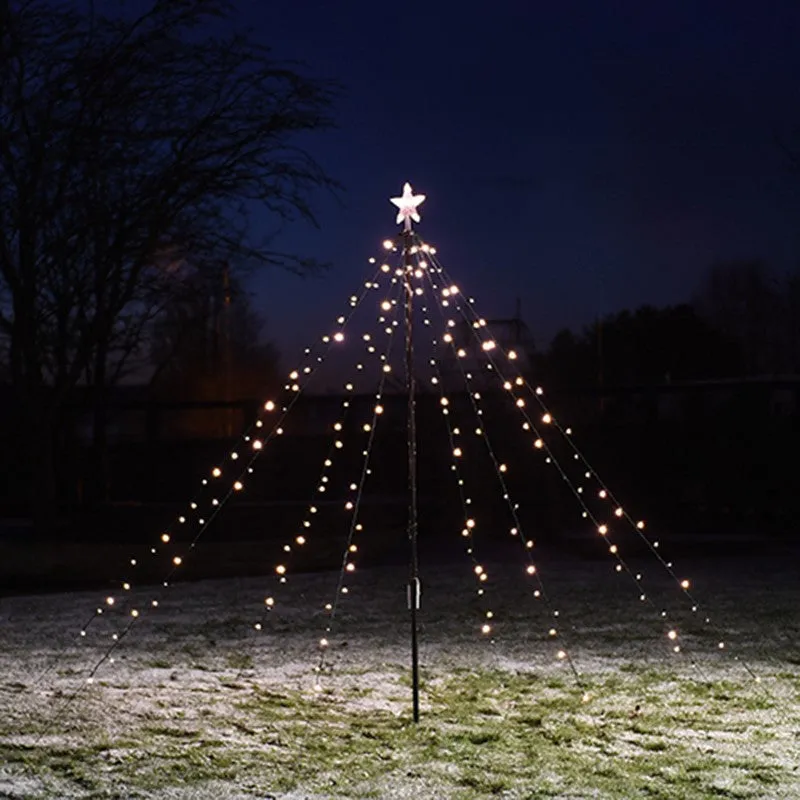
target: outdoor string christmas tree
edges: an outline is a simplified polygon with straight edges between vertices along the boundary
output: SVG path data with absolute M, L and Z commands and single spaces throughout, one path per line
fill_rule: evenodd
M 359 477 L 348 484 L 343 505 L 348 529 L 334 601 L 325 605 L 326 628 L 319 642 L 318 672 L 322 672 L 340 599 L 349 592 L 346 578 L 355 571 L 359 548 L 355 538 L 364 531 L 360 514 L 377 425 L 384 415 L 384 391 L 393 371 L 390 357 L 396 333 L 402 329 L 408 484 L 407 495 L 408 580 L 406 585 L 411 637 L 412 717 L 418 722 L 420 697 L 418 632 L 421 590 L 418 550 L 417 409 L 419 365 L 415 361 L 415 324 L 424 330 L 438 325 L 430 315 L 431 307 L 438 313 L 441 334 L 431 336 L 430 383 L 439 394 L 439 410 L 445 421 L 453 474 L 456 478 L 463 519 L 461 530 L 483 608 L 479 634 L 492 638 L 496 616 L 487 601 L 488 569 L 477 557 L 473 546 L 477 523 L 460 466 L 469 447 L 468 434 L 484 447 L 510 519 L 508 534 L 520 544 L 524 579 L 532 582 L 531 597 L 545 605 L 550 621 L 546 630 L 557 660 L 568 665 L 580 687 L 582 683 L 559 623 L 559 611 L 551 602 L 533 555 L 533 540 L 526 533 L 508 484 L 509 464 L 498 455 L 489 436 L 481 389 L 486 381 L 495 383 L 520 421 L 520 434 L 530 451 L 541 456 L 549 469 L 554 469 L 576 502 L 583 520 L 595 529 L 619 573 L 627 575 L 635 586 L 639 602 L 650 605 L 661 627 L 668 652 L 694 659 L 671 612 L 657 606 L 644 584 L 644 577 L 629 566 L 614 535 L 624 527 L 631 529 L 676 585 L 691 611 L 718 651 L 727 649 L 725 640 L 692 594 L 691 581 L 662 556 L 660 542 L 646 535 L 644 522 L 631 516 L 574 443 L 571 428 L 562 424 L 547 405 L 541 387 L 531 385 L 519 368 L 521 354 L 494 339 L 486 321 L 438 260 L 435 248 L 420 238 L 411 224 L 420 221 L 419 207 L 425 199 L 406 183 L 401 196 L 392 199 L 402 231 L 384 242 L 386 256 L 365 283 L 362 291 L 349 297 L 350 312 L 337 317 L 334 330 L 305 350 L 303 362 L 289 372 L 284 397 L 267 400 L 239 443 L 203 477 L 197 494 L 168 530 L 163 531 L 148 552 L 152 558 L 168 558 L 167 574 L 147 604 L 154 610 L 210 524 L 229 499 L 245 491 L 257 461 L 271 442 L 284 434 L 298 398 L 320 370 L 332 349 L 343 344 L 354 313 L 375 291 L 383 293 L 378 305 L 377 331 L 360 335 L 368 359 L 377 359 L 379 379 L 373 403 L 359 429 L 365 436 Z M 329 491 L 334 460 L 345 448 L 345 425 L 358 410 L 353 404 L 356 378 L 346 380 L 339 415 L 333 425 L 333 438 L 299 531 L 283 544 L 281 560 L 272 567 L 279 586 L 288 580 L 291 558 L 309 547 L 321 497 Z M 132 590 L 133 580 L 128 576 L 120 582 L 123 598 L 110 593 L 80 629 L 83 639 L 93 622 L 107 611 L 125 608 L 126 624 L 111 635 L 111 641 L 88 672 L 88 684 L 105 662 L 114 663 L 117 648 L 148 609 L 140 605 L 126 604 L 124 596 Z M 464 430 L 450 421 L 453 408 L 437 353 L 450 352 L 474 423 Z M 272 593 L 264 599 L 264 615 L 278 608 L 279 599 Z M 356 377 L 370 372 L 360 359 L 353 367 Z M 757 683 L 760 679 L 741 658 L 733 657 Z M 471 345 L 456 338 L 460 328 L 473 338 Z M 132 557 L 129 567 L 134 574 L 140 561 Z M 263 619 L 254 623 L 255 631 L 263 630 Z M 473 369 L 486 373 L 485 381 Z

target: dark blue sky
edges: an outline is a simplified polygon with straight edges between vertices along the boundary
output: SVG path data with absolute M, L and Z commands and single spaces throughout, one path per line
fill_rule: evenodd
M 280 56 L 305 61 L 309 73 L 341 82 L 345 91 L 337 107 L 338 129 L 307 141 L 311 152 L 344 187 L 341 204 L 321 196 L 318 206 L 320 229 L 291 227 L 278 242 L 286 249 L 331 261 L 334 268 L 323 278 L 305 281 L 273 271 L 254 283 L 268 333 L 288 355 L 324 330 L 368 272 L 367 257 L 378 254 L 381 240 L 396 231 L 389 196 L 398 194 L 405 180 L 428 195 L 419 232 L 438 246 L 440 258 L 487 315 L 512 316 L 516 296 L 521 298 L 524 317 L 541 345 L 561 326 L 581 326 L 600 314 L 645 303 L 666 304 L 688 300 L 706 268 L 717 260 L 762 257 L 780 271 L 800 264 L 800 175 L 791 173 L 774 137 L 800 130 L 800 4 L 796 0 L 651 2 L 536 2 L 532 1 L 388 3 L 371 0 L 276 0 L 241 4 L 240 18 Z

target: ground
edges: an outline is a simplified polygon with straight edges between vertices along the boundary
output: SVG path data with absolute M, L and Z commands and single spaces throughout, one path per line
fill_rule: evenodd
M 537 564 L 548 599 L 534 597 L 538 577 L 526 574 L 527 561 L 484 566 L 489 580 L 479 584 L 471 564 L 422 565 L 424 588 L 421 613 L 422 719 L 417 727 L 410 721 L 409 630 L 403 567 L 371 569 L 349 575 L 330 632 L 326 633 L 339 573 L 296 574 L 281 586 L 274 578 L 213 581 L 123 590 L 112 608 L 98 592 L 8 597 L 0 600 L 0 798 L 237 798 L 571 798 L 800 798 L 800 608 L 795 551 L 759 557 L 705 559 L 674 566 L 677 579 L 690 575 L 697 611 L 654 558 L 630 564 L 632 575 L 614 570 L 616 562 L 550 556 Z M 639 574 L 647 595 L 643 602 L 633 576 Z M 111 654 L 112 639 L 134 622 Z M 91 670 L 104 653 L 110 655 L 88 682 Z M 328 638 L 322 661 L 319 641 Z M 98 604 L 106 611 L 92 620 Z

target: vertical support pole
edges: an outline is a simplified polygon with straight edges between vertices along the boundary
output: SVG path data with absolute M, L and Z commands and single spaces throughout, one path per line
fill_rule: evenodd
M 226 260 L 223 264 L 222 279 L 223 277 L 222 342 L 223 382 L 223 398 L 228 405 L 232 399 L 231 388 L 231 334 L 230 325 L 231 301 L 230 266 Z M 233 408 L 226 404 L 225 413 L 226 417 L 225 436 L 229 438 L 233 437 L 233 426 L 232 422 Z
M 410 550 L 408 595 L 411 623 L 412 686 L 413 722 L 419 723 L 419 667 L 417 613 L 419 609 L 421 590 L 420 583 L 417 544 L 418 520 L 417 495 L 417 443 L 416 420 L 416 388 L 413 367 L 413 304 L 414 292 L 412 283 L 413 269 L 411 248 L 414 239 L 408 223 L 402 236 L 405 296 L 405 361 L 407 400 L 408 476 L 409 503 L 407 528 Z

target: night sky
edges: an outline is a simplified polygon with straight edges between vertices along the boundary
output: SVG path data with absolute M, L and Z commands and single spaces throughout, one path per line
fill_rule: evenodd
M 238 18 L 281 57 L 302 60 L 312 75 L 341 82 L 344 92 L 335 109 L 339 129 L 308 139 L 309 150 L 344 187 L 340 201 L 319 197 L 319 231 L 298 223 L 277 240 L 282 248 L 332 262 L 328 275 L 307 281 L 273 271 L 254 282 L 268 337 L 278 342 L 287 357 L 325 331 L 368 272 L 367 257 L 380 254 L 380 241 L 397 230 L 388 197 L 399 194 L 404 180 L 428 196 L 419 233 L 438 246 L 441 260 L 487 316 L 513 316 L 516 296 L 539 346 L 562 326 L 580 327 L 602 314 L 645 303 L 666 304 L 689 300 L 708 265 L 720 260 L 762 257 L 778 272 L 800 265 L 800 174 L 793 174 L 775 138 L 800 132 L 800 4 L 796 0 L 663 2 L 464 2 L 388 3 L 371 0 L 277 0 L 243 4 Z M 272 220 L 256 217 L 256 223 L 271 230 Z

